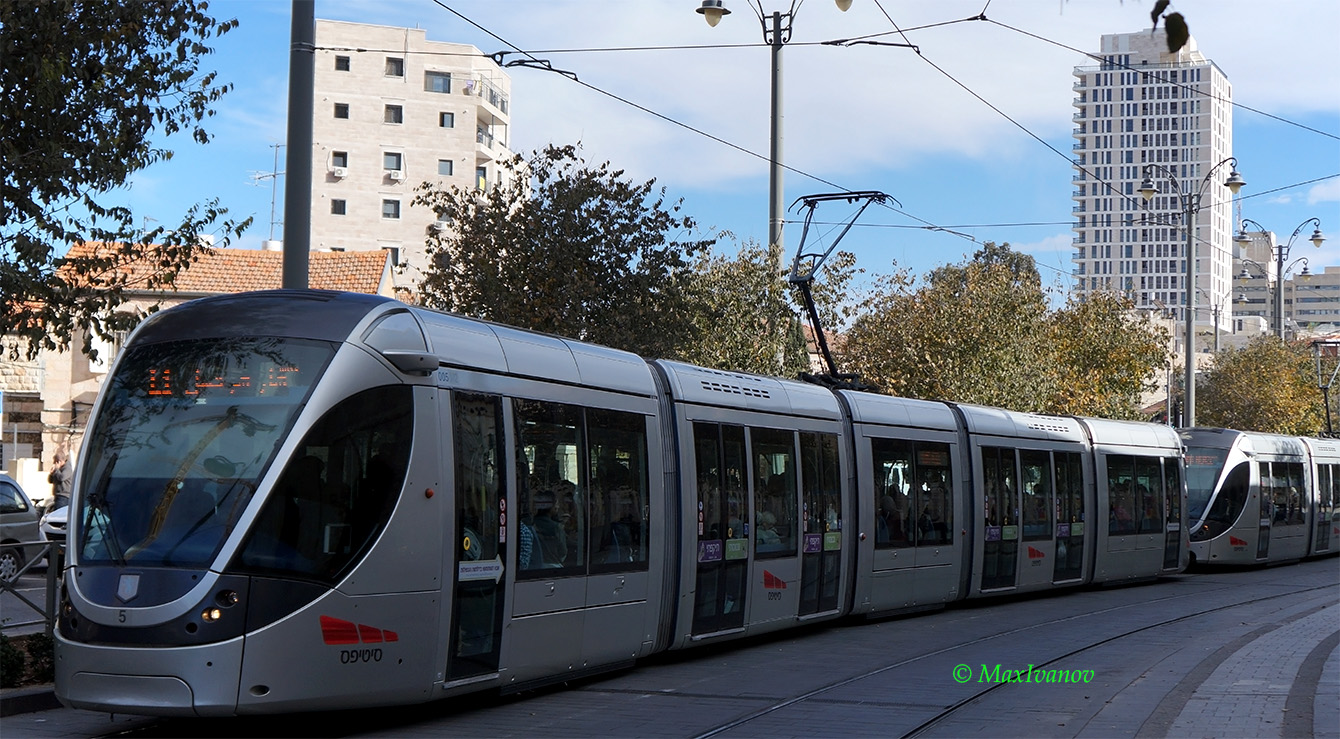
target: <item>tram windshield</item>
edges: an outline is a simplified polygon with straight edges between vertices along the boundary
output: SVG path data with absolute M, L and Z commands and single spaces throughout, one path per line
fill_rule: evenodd
M 89 435 L 89 449 L 81 484 L 78 548 L 81 564 L 132 563 L 142 566 L 205 567 L 211 563 L 246 506 L 285 435 L 336 349 L 331 342 L 272 338 L 229 338 L 155 343 L 130 348 L 117 366 Z
M 1228 450 L 1219 448 L 1197 447 L 1188 447 L 1185 455 L 1188 496 L 1188 521 L 1194 523 L 1201 519 L 1215 490 L 1226 462 Z

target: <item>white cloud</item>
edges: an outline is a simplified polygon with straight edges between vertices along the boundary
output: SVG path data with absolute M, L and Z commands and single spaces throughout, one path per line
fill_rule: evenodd
M 1307 196 L 1307 201 L 1309 205 L 1325 202 L 1340 202 L 1340 178 L 1336 178 L 1315 185 L 1309 189 Z

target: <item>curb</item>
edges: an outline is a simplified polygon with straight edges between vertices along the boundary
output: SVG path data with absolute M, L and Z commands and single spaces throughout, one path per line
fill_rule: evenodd
M 50 685 L 10 690 L 6 690 L 0 698 L 0 717 L 6 717 L 16 715 L 60 708 L 61 704 L 54 694 L 54 688 Z

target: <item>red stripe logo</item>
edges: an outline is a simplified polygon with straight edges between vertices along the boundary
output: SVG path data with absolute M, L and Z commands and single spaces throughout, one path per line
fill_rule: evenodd
M 1041 551 L 1032 546 L 1028 546 L 1028 556 L 1030 560 L 1036 559 L 1040 559 L 1045 558 L 1045 554 Z
M 1248 542 L 1240 538 L 1230 535 L 1229 539 L 1231 546 L 1247 546 Z
M 772 573 L 765 570 L 763 581 L 764 587 L 769 590 L 785 590 L 787 587 L 786 582 Z
M 319 619 L 324 643 L 328 645 L 369 644 L 399 641 L 397 632 L 379 629 L 368 625 L 360 624 L 328 616 L 322 615 Z

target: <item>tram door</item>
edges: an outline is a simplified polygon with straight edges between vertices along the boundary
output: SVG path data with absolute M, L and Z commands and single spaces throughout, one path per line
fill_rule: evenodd
M 799 614 L 803 616 L 836 610 L 838 602 L 841 561 L 842 529 L 842 503 L 840 494 L 837 439 L 835 435 L 804 432 L 800 434 L 803 487 L 802 519 L 804 523 Z
M 1053 572 L 1053 582 L 1074 581 L 1082 577 L 1085 547 L 1086 523 L 1091 517 L 1085 506 L 1087 501 L 1084 495 L 1082 454 L 1070 452 L 1056 452 L 1054 456 L 1056 480 L 1055 554 Z
M 694 615 L 692 629 L 694 635 L 708 634 L 743 627 L 748 579 L 749 508 L 744 490 L 747 477 L 745 436 L 743 427 L 703 422 L 694 424 L 694 437 L 697 532 Z
M 1272 517 L 1272 480 L 1270 470 L 1270 463 L 1262 461 L 1258 465 L 1259 478 L 1257 489 L 1259 500 L 1259 520 L 1256 559 L 1261 560 L 1267 559 L 1269 553 Z
M 1165 512 L 1166 519 L 1163 569 L 1176 569 L 1180 564 L 1182 539 L 1182 511 L 1181 506 L 1183 491 L 1181 476 L 1181 468 L 1176 458 L 1164 458 L 1165 493 Z
M 984 497 L 981 590 L 990 590 L 1016 587 L 1019 545 L 1017 466 L 1014 448 L 981 447 Z
M 501 399 L 497 396 L 465 393 L 452 393 L 452 435 L 454 450 L 454 493 L 455 505 L 453 610 L 449 644 L 448 675 L 452 680 L 496 672 L 499 664 L 502 619 L 506 520 L 503 455 L 504 441 Z

